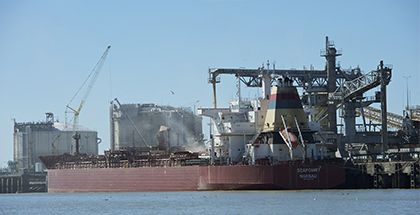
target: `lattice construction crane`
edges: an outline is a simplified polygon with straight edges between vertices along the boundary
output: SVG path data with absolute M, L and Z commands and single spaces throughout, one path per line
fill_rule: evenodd
M 66 107 L 71 110 L 74 114 L 73 125 L 73 130 L 79 121 L 79 116 L 80 112 L 84 105 L 92 89 L 101 70 L 108 54 L 108 52 L 111 47 L 109 45 L 98 62 L 92 71 L 82 85 L 74 96 Z M 92 79 L 91 77 L 89 85 L 77 110 L 72 108 L 69 106 L 70 104 L 79 92 L 84 85 L 89 79 L 92 74 L 93 74 Z

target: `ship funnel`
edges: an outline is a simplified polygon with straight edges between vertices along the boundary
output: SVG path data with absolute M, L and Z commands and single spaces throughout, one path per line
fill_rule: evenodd
M 269 103 L 266 114 L 266 118 L 264 124 L 263 131 L 280 131 L 285 129 L 285 125 L 293 128 L 297 128 L 295 117 L 296 117 L 299 128 L 304 130 L 309 129 L 309 124 L 303 109 L 296 87 L 288 85 L 286 86 L 280 85 L 278 86 L 273 86 L 271 92 Z

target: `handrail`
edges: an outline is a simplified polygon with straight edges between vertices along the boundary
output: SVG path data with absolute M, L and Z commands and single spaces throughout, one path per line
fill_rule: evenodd
M 329 98 L 331 103 L 337 103 L 352 99 L 358 95 L 363 94 L 363 93 L 380 85 L 381 83 L 381 77 L 382 69 L 377 69 L 379 70 L 374 70 L 364 75 L 350 81 L 346 81 L 340 84 L 340 85 L 335 91 Z M 385 84 L 389 83 L 391 76 L 391 68 L 387 67 L 382 68 L 384 69 L 386 75 L 385 80 L 386 80 Z

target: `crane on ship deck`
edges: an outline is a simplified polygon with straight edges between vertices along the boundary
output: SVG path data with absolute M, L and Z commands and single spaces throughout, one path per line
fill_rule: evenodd
M 76 133 L 75 132 L 76 128 L 77 123 L 78 125 L 79 119 L 79 115 L 92 89 L 101 70 L 103 66 L 111 46 L 108 46 L 102 56 L 97 63 L 92 71 L 86 79 L 82 85 L 70 101 L 66 107 L 71 110 L 72 113 L 74 113 L 73 124 L 73 131 L 75 134 L 73 137 L 76 141 L 76 153 L 78 153 L 78 136 L 81 136 Z M 69 106 L 70 104 L 80 91 L 92 75 L 90 82 L 82 99 L 78 108 L 76 109 L 73 108 Z M 65 112 L 68 113 L 68 111 Z

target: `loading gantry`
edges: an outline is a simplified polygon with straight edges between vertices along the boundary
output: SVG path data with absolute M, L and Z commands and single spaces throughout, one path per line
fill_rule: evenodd
M 388 153 L 389 144 L 397 144 L 405 141 L 397 135 L 389 134 L 388 127 L 402 127 L 403 117 L 387 112 L 386 87 L 390 82 L 392 74 L 392 65 L 385 65 L 381 61 L 377 69 L 365 74 L 362 73 L 359 67 L 351 69 L 342 69 L 336 62 L 336 57 L 342 55 L 342 51 L 336 49 L 333 41 L 330 41 L 326 36 L 326 47 L 321 51 L 320 55 L 326 58 L 326 66 L 324 70 L 315 70 L 311 65 L 310 69 L 305 68 L 301 70 L 293 69 L 276 69 L 274 63 L 271 69 L 268 60 L 266 67 L 262 66 L 257 69 L 247 69 L 243 68 L 233 69 L 227 69 L 221 68 L 213 69 L 209 69 L 209 83 L 213 83 L 214 103 L 216 109 L 216 83 L 220 83 L 220 74 L 233 74 L 244 84 L 248 87 L 257 87 L 268 88 L 271 86 L 264 86 L 264 79 L 270 79 L 269 84 L 275 83 L 275 78 L 280 76 L 287 77 L 292 81 L 294 86 L 302 88 L 302 103 L 310 109 L 316 109 L 309 116 L 309 120 L 322 124 L 317 134 L 320 140 L 335 143 L 343 157 L 347 157 L 350 150 L 350 155 L 371 154 L 384 154 Z M 365 117 L 372 120 L 374 116 L 377 123 L 379 120 L 382 133 L 374 132 L 368 132 L 364 123 L 364 132 L 356 132 L 356 117 L 361 115 L 363 119 L 365 123 Z M 337 132 L 337 110 L 342 109 L 340 116 L 344 119 L 344 132 Z M 363 94 L 379 86 L 381 91 L 376 92 L 374 97 L 368 97 Z M 379 110 L 369 106 L 374 103 L 381 103 L 381 109 Z M 418 113 L 414 111 L 414 115 Z

